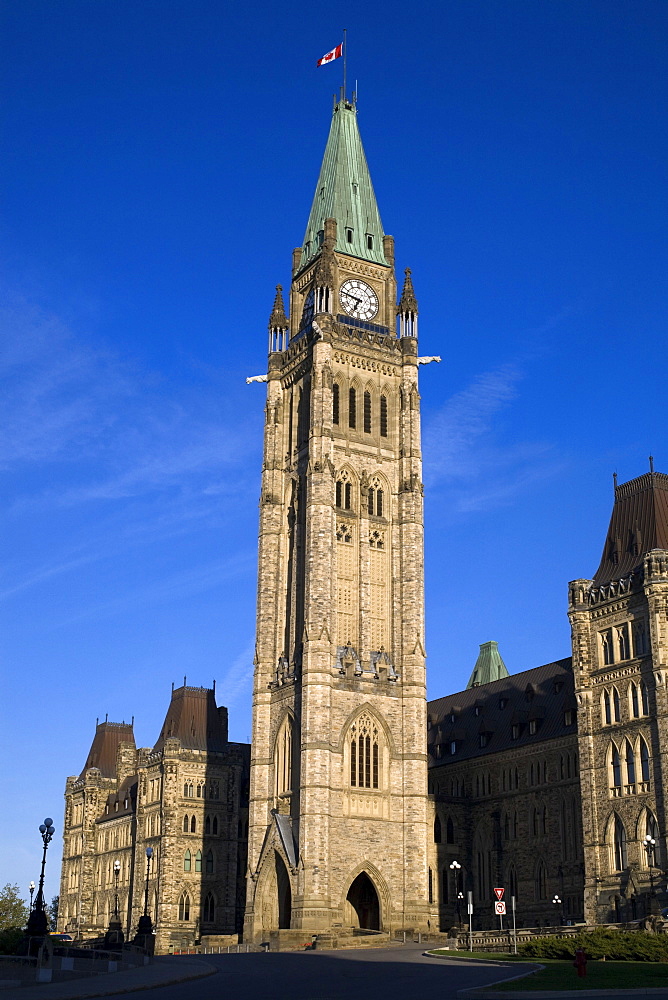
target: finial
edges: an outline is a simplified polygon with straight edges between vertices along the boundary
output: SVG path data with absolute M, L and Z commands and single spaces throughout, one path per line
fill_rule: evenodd
M 418 311 L 418 306 L 411 277 L 412 271 L 408 266 L 405 270 L 405 279 L 401 297 L 398 306 L 398 312 L 401 313 L 411 312 L 417 315 Z
M 618 480 L 617 473 L 613 471 L 613 486 L 615 491 L 617 490 Z
M 654 474 L 654 468 L 653 457 L 651 454 L 649 457 L 650 474 Z
M 105 716 L 105 723 L 109 722 L 108 721 L 108 713 L 106 713 Z
M 174 683 L 172 680 L 171 685 L 171 689 L 173 695 L 174 689 Z
M 135 719 L 134 715 L 132 715 L 131 720 L 131 727 L 135 726 L 134 725 L 134 721 Z
M 186 675 L 184 675 L 183 684 L 183 685 L 185 689 L 186 685 L 187 680 Z
M 272 312 L 269 321 L 269 325 L 270 329 L 279 329 L 283 330 L 287 328 L 288 322 L 285 312 L 284 304 L 282 294 L 282 285 L 278 284 L 276 286 L 276 292 Z
M 215 696 L 216 686 L 216 680 L 214 677 L 213 682 L 213 692 Z

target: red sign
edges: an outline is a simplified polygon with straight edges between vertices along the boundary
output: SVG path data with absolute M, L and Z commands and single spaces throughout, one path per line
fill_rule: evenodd
M 504 895 L 505 889 L 503 888 L 494 888 L 493 891 L 495 895 L 497 900 L 502 900 Z
M 506 915 L 506 906 L 505 902 L 501 901 L 496 901 L 494 905 L 495 905 L 495 913 L 500 916 Z

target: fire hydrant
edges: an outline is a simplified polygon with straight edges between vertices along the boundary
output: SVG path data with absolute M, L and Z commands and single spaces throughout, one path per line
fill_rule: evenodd
M 581 948 L 577 948 L 575 955 L 574 966 L 577 970 L 578 977 L 585 977 L 587 970 L 587 957 L 584 950 Z

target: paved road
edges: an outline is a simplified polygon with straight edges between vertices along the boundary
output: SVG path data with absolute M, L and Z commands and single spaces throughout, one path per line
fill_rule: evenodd
M 141 1000 L 274 1000 L 455 1000 L 458 989 L 484 985 L 519 973 L 523 967 L 513 966 L 509 973 L 505 967 L 426 958 L 422 955 L 423 947 L 407 945 L 389 949 L 373 949 L 361 951 L 269 953 L 207 955 L 205 960 L 220 969 L 216 974 L 193 982 L 142 991 Z

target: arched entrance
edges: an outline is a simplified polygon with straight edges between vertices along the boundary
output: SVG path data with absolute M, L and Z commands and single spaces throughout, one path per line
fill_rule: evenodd
M 278 853 L 275 853 L 276 874 L 277 880 L 278 912 L 278 929 L 289 929 L 291 925 L 291 888 L 289 876 L 284 862 Z
M 366 873 L 362 872 L 355 878 L 350 887 L 346 898 L 348 915 L 358 927 L 373 930 L 380 930 L 380 903 L 374 884 Z

